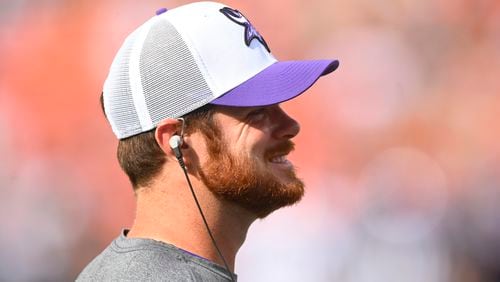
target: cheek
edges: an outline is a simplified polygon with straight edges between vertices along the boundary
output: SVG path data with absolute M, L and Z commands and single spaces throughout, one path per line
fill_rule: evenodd
M 264 155 L 271 141 L 272 131 L 272 126 L 269 125 L 269 117 L 262 115 L 262 118 L 250 120 L 252 121 L 241 122 L 229 130 L 226 130 L 223 134 L 223 138 L 225 139 L 228 150 L 232 155 L 246 157 L 252 159 L 264 159 Z
M 269 141 L 267 137 L 266 139 L 266 135 L 260 134 L 256 135 L 253 135 L 252 138 L 249 138 L 245 148 L 246 152 L 249 156 L 251 158 L 262 160 L 264 160 L 266 151 L 267 150 L 269 146 Z
M 228 151 L 234 156 L 238 157 L 238 156 L 249 159 L 259 159 L 259 160 L 264 158 L 264 154 L 266 150 L 266 146 L 267 142 L 264 136 L 252 134 L 248 134 L 245 138 L 241 138 L 235 142 L 228 142 Z
M 270 136 L 269 134 L 259 128 L 254 127 L 250 124 L 243 124 L 238 129 L 232 132 L 231 136 L 226 136 L 227 143 L 230 145 L 232 150 L 237 153 L 243 151 L 252 152 L 256 152 L 268 142 L 265 136 Z
M 209 150 L 207 144 L 206 140 L 201 138 L 195 139 L 191 138 L 191 142 L 190 143 L 191 149 L 186 151 L 184 154 L 185 158 L 185 162 L 188 167 L 196 167 L 203 166 L 210 158 Z

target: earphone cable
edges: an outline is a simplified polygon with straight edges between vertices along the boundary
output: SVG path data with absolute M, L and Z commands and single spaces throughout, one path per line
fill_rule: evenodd
M 205 226 L 214 246 L 223 262 L 226 269 L 230 276 L 230 278 L 232 282 L 237 282 L 234 278 L 233 274 L 230 270 L 226 261 L 220 250 L 210 229 L 208 224 L 195 193 L 190 180 L 188 176 L 187 170 L 182 158 L 182 156 L 178 157 L 177 158 L 179 163 L 183 171 L 189 187 L 201 216 Z

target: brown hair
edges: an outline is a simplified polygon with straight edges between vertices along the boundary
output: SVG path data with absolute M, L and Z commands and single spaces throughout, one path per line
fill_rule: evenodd
M 117 151 L 117 156 L 120 166 L 127 175 L 133 187 L 134 191 L 141 187 L 149 185 L 153 179 L 160 171 L 166 161 L 165 154 L 156 142 L 155 135 L 156 128 L 130 137 L 119 140 Z M 214 109 L 214 105 L 206 105 L 184 116 L 185 120 L 185 134 L 189 134 L 198 130 L 212 128 L 216 126 L 213 119 Z M 103 95 L 101 92 L 100 101 L 101 107 L 104 113 Z M 207 130 L 200 130 L 204 132 Z

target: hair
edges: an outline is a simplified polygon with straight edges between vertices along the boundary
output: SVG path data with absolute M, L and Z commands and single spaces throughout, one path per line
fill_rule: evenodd
M 155 136 L 156 127 L 154 129 L 129 137 L 119 140 L 117 148 L 117 158 L 122 169 L 127 175 L 135 192 L 138 188 L 148 186 L 161 170 L 166 161 L 166 155 L 157 143 Z M 185 119 L 185 126 L 184 133 L 189 134 L 199 130 L 203 133 L 208 133 L 217 126 L 212 118 L 215 111 L 213 105 L 208 104 L 183 116 Z M 101 108 L 105 115 L 103 99 L 103 93 L 101 93 L 100 100 Z

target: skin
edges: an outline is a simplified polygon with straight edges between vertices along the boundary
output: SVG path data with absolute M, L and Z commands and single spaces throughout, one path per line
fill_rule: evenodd
M 217 263 L 223 265 L 208 235 L 185 179 L 184 175 L 169 145 L 169 138 L 180 131 L 180 122 L 175 119 L 166 119 L 158 124 L 156 131 L 157 142 L 166 155 L 167 160 L 160 173 L 148 187 L 141 187 L 136 194 L 136 216 L 132 227 L 127 236 L 131 238 L 147 238 L 168 243 Z M 231 153 L 242 153 L 258 159 L 260 164 L 274 173 L 280 181 L 288 182 L 290 177 L 286 172 L 293 167 L 290 162 L 274 162 L 264 156 L 265 150 L 297 135 L 299 131 L 299 124 L 287 115 L 278 105 L 261 107 L 218 107 L 214 117 L 222 129 L 222 133 Z M 208 223 L 218 245 L 232 272 L 234 272 L 235 257 L 239 249 L 244 242 L 249 227 L 258 217 L 249 211 L 231 202 L 222 200 L 209 191 L 199 177 L 199 168 L 209 160 L 205 138 L 197 131 L 183 137 L 184 142 L 181 148 L 192 184 Z

